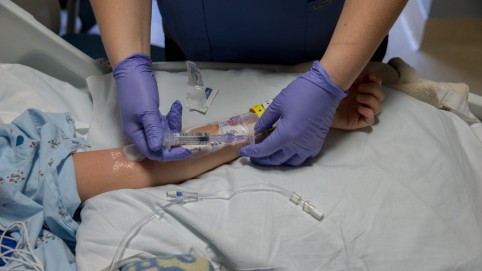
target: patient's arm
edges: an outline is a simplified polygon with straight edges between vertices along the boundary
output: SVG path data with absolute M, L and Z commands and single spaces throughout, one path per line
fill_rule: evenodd
M 193 156 L 187 159 L 169 162 L 154 161 L 147 159 L 140 161 L 132 161 L 127 159 L 121 148 L 79 153 L 73 153 L 75 168 L 78 192 L 82 201 L 102 193 L 114 190 L 129 188 L 134 189 L 177 183 L 190 179 L 221 165 L 229 162 L 239 157 L 241 147 L 248 144 L 248 140 L 242 142 L 229 144 L 216 142 L 201 146 L 192 146 Z M 203 126 L 185 130 L 185 132 L 204 132 L 215 134 L 252 135 L 254 131 L 253 127 L 258 118 L 253 112 L 232 117 L 224 121 L 214 122 Z M 257 139 L 262 139 L 262 135 L 257 134 Z
M 228 144 L 217 150 L 201 157 L 169 162 L 152 161 L 147 159 L 140 161 L 131 161 L 127 160 L 121 148 L 87 152 L 74 153 L 73 156 L 75 167 L 78 192 L 82 202 L 90 198 L 105 192 L 121 189 L 133 189 L 178 183 L 185 181 L 233 160 L 239 157 L 239 149 L 248 142 L 237 144 Z

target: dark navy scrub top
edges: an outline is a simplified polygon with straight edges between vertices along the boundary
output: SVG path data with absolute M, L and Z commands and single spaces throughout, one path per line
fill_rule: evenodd
M 165 30 L 177 44 L 188 59 L 195 61 L 206 61 L 292 64 L 321 59 L 327 47 L 342 9 L 344 1 L 340 0 L 157 0 L 163 19 Z

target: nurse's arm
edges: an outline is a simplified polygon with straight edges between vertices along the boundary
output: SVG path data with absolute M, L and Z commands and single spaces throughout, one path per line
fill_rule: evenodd
M 150 35 L 152 0 L 91 0 L 91 4 L 100 30 L 103 44 L 111 64 L 113 67 L 119 62 L 125 58 L 135 53 L 143 53 L 150 56 Z
M 324 55 L 320 61 L 334 82 L 343 90 L 347 90 L 362 71 L 394 23 L 406 4 L 408 0 L 346 0 L 343 9 L 331 40 L 327 49 Z

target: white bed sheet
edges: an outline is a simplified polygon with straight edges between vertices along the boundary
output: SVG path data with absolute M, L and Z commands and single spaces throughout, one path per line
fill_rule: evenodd
M 253 270 L 276 268 L 291 270 L 482 270 L 482 144 L 468 125 L 454 114 L 440 110 L 406 95 L 387 88 L 384 110 L 373 127 L 352 132 L 330 131 L 320 156 L 300 168 L 282 167 L 270 168 L 253 166 L 244 157 L 182 184 L 139 190 L 124 190 L 107 193 L 88 200 L 82 212 L 82 221 L 78 234 L 77 257 L 79 270 L 99 270 L 109 265 L 120 242 L 129 228 L 155 208 L 157 202 L 164 202 L 166 190 L 184 190 L 200 192 L 214 192 L 250 184 L 274 184 L 298 193 L 326 214 L 321 223 L 302 212 L 285 198 L 277 194 L 265 193 L 245 193 L 235 196 L 229 201 L 213 200 L 172 207 L 167 215 L 146 225 L 131 239 L 123 256 L 128 257 L 141 252 L 173 254 L 195 251 L 232 270 Z M 252 105 L 271 98 L 296 75 L 292 74 L 280 74 L 246 69 L 238 71 L 202 71 L 206 84 L 220 91 L 206 115 L 185 110 L 184 126 L 193 126 L 244 112 Z M 89 78 L 89 86 L 94 102 L 94 117 L 90 127 L 89 141 L 96 149 L 116 146 L 124 142 L 118 128 L 112 79 L 107 76 Z M 190 90 L 185 73 L 156 72 L 157 83 L 163 87 L 162 112 L 166 113 L 171 101 L 179 98 L 184 104 L 186 92 Z

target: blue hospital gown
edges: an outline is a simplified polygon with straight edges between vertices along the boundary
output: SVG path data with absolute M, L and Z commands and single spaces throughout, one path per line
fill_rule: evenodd
M 74 166 L 71 154 L 77 150 L 86 147 L 86 142 L 75 137 L 75 127 L 74 122 L 69 113 L 46 113 L 33 109 L 29 109 L 23 113 L 10 124 L 0 126 L 0 225 L 4 228 L 16 221 L 22 221 L 27 225 L 28 237 L 31 246 L 37 257 L 41 259 L 45 270 L 76 270 L 74 250 L 79 221 L 72 219 L 81 202 L 77 190 Z M 18 237 L 19 232 L 10 232 L 11 237 Z

